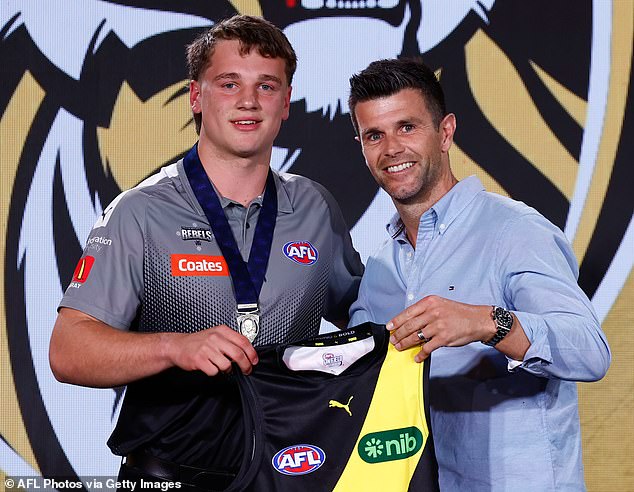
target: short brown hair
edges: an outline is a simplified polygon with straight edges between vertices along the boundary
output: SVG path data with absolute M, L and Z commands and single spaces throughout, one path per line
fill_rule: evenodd
M 295 52 L 287 38 L 281 30 L 270 22 L 260 17 L 244 15 L 237 15 L 220 22 L 201 34 L 190 44 L 186 48 L 186 53 L 189 79 L 198 81 L 200 76 L 209 66 L 216 44 L 223 40 L 238 40 L 240 44 L 240 53 L 245 56 L 255 47 L 261 56 L 269 58 L 280 58 L 284 60 L 288 85 L 290 86 L 296 69 L 297 59 Z M 200 130 L 202 115 L 198 113 L 194 113 L 197 134 Z

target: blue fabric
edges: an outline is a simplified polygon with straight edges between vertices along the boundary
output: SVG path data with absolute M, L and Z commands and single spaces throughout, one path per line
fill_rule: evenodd
M 416 250 L 407 241 L 402 223 L 396 215 L 388 225 L 389 239 L 367 263 L 358 298 L 351 308 L 350 327 L 368 321 L 384 324 L 401 311 L 425 296 L 436 295 L 464 303 L 502 306 L 514 311 L 531 343 L 523 362 L 510 361 L 500 352 L 479 342 L 462 347 L 443 347 L 432 353 L 430 391 L 432 421 L 442 491 L 545 491 L 584 490 L 576 382 L 597 380 L 605 374 L 610 362 L 610 351 L 591 304 L 577 284 L 578 269 L 575 257 L 563 233 L 536 211 L 522 203 L 485 191 L 478 179 L 472 176 L 460 182 L 420 218 Z

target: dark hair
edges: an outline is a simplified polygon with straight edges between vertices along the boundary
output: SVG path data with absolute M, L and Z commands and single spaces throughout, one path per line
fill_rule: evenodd
M 355 112 L 356 105 L 360 102 L 391 96 L 404 89 L 415 89 L 420 91 L 432 116 L 432 121 L 438 130 L 441 120 L 447 115 L 443 91 L 437 78 L 432 70 L 419 59 L 384 59 L 371 63 L 367 68 L 350 78 L 350 94 L 348 103 L 354 129 L 357 134 L 359 130 Z
M 186 48 L 186 54 L 189 79 L 198 81 L 200 76 L 209 66 L 215 47 L 219 41 L 228 40 L 238 40 L 240 44 L 240 53 L 245 56 L 255 47 L 261 56 L 269 58 L 282 58 L 285 63 L 285 71 L 288 84 L 290 85 L 296 69 L 297 59 L 295 52 L 284 33 L 272 23 L 260 17 L 244 15 L 237 15 L 220 22 L 201 34 L 190 44 Z M 199 133 L 202 115 L 194 112 L 197 133 Z

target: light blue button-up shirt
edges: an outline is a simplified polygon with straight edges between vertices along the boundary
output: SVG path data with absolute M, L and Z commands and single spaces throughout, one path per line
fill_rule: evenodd
M 589 300 L 577 285 L 578 269 L 576 259 L 563 233 L 535 210 L 520 202 L 486 192 L 478 179 L 472 176 L 458 183 L 420 219 L 416 249 L 407 241 L 403 224 L 396 215 L 387 227 L 391 238 L 368 261 L 357 301 L 351 307 L 351 326 L 367 321 L 384 323 L 425 296 L 434 295 L 469 304 L 502 306 L 514 311 L 531 344 L 523 362 L 510 361 L 500 352 L 479 342 L 460 347 L 442 347 L 432 353 L 430 389 L 432 423 L 442 491 L 585 491 L 583 475 L 576 381 L 594 381 L 604 376 L 610 362 L 609 347 Z

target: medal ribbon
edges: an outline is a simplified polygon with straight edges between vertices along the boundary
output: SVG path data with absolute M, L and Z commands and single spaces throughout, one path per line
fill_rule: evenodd
M 239 310 L 241 305 L 257 305 L 259 296 L 267 268 L 270 254 L 277 214 L 277 193 L 272 171 L 269 169 L 262 205 L 256 226 L 247 264 L 242 257 L 234 236 L 219 199 L 203 167 L 198 155 L 197 144 L 188 152 L 183 161 L 184 169 L 196 198 L 204 212 L 209 222 L 217 242 L 228 265 Z

